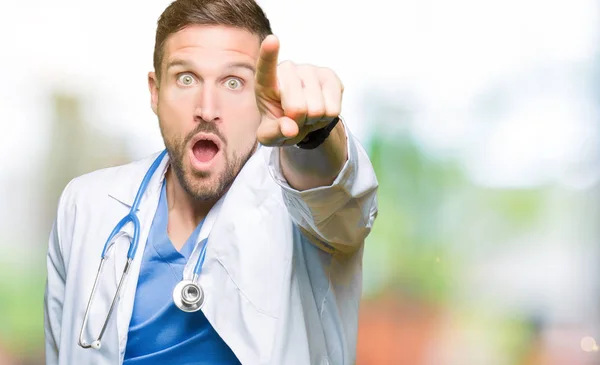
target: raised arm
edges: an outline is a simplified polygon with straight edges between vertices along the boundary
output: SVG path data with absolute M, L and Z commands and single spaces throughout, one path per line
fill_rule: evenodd
M 273 36 L 269 36 L 263 42 L 257 66 L 256 80 L 256 95 L 262 118 L 257 134 L 260 143 L 270 147 L 269 166 L 272 175 L 283 189 L 285 201 L 294 220 L 318 247 L 333 252 L 352 252 L 360 246 L 370 232 L 377 213 L 377 180 L 368 156 L 343 121 L 338 122 L 321 144 L 314 148 L 299 148 L 297 144 L 328 127 L 340 115 L 343 87 L 337 75 L 330 69 L 308 65 L 297 65 L 291 62 L 278 63 L 279 41 Z

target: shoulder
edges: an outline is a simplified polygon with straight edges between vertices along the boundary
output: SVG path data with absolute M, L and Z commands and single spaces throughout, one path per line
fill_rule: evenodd
M 92 197 L 105 196 L 117 187 L 130 185 L 132 180 L 140 180 L 158 154 L 156 153 L 134 161 L 129 163 L 100 169 L 75 177 L 69 181 L 63 190 L 59 202 L 59 209 L 76 205 L 81 202 L 93 200 Z

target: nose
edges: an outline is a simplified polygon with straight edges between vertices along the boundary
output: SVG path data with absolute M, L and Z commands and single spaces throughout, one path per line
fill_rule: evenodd
M 206 83 L 200 88 L 194 115 L 195 118 L 199 118 L 207 122 L 215 122 L 219 119 L 220 115 L 220 111 L 217 92 L 217 88 L 209 83 Z

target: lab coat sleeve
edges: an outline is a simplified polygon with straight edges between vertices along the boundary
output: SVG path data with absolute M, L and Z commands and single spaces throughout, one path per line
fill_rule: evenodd
M 61 338 L 61 326 L 63 315 L 63 303 L 65 290 L 66 270 L 63 258 L 61 240 L 63 237 L 63 229 L 65 213 L 64 203 L 65 193 L 68 188 L 69 184 L 60 197 L 57 211 L 57 215 L 52 227 L 50 235 L 46 260 L 47 264 L 47 275 L 44 299 L 44 315 L 45 345 L 46 365 L 53 365 L 58 364 L 59 349 Z
M 296 190 L 289 185 L 283 175 L 279 161 L 279 148 L 273 148 L 269 149 L 267 158 L 269 171 L 282 190 L 284 201 L 293 220 L 310 240 L 321 249 L 331 253 L 348 253 L 353 252 L 360 247 L 370 232 L 378 212 L 377 195 L 378 183 L 374 170 L 367 153 L 344 123 L 347 140 L 347 148 L 348 158 L 332 185 L 301 191 Z

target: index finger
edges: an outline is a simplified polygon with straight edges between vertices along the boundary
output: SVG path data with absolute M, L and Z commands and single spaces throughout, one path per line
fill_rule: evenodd
M 256 69 L 256 82 L 257 86 L 275 89 L 277 88 L 277 71 L 279 47 L 280 47 L 279 41 L 277 37 L 273 35 L 269 35 L 264 40 L 261 45 L 259 56 Z

